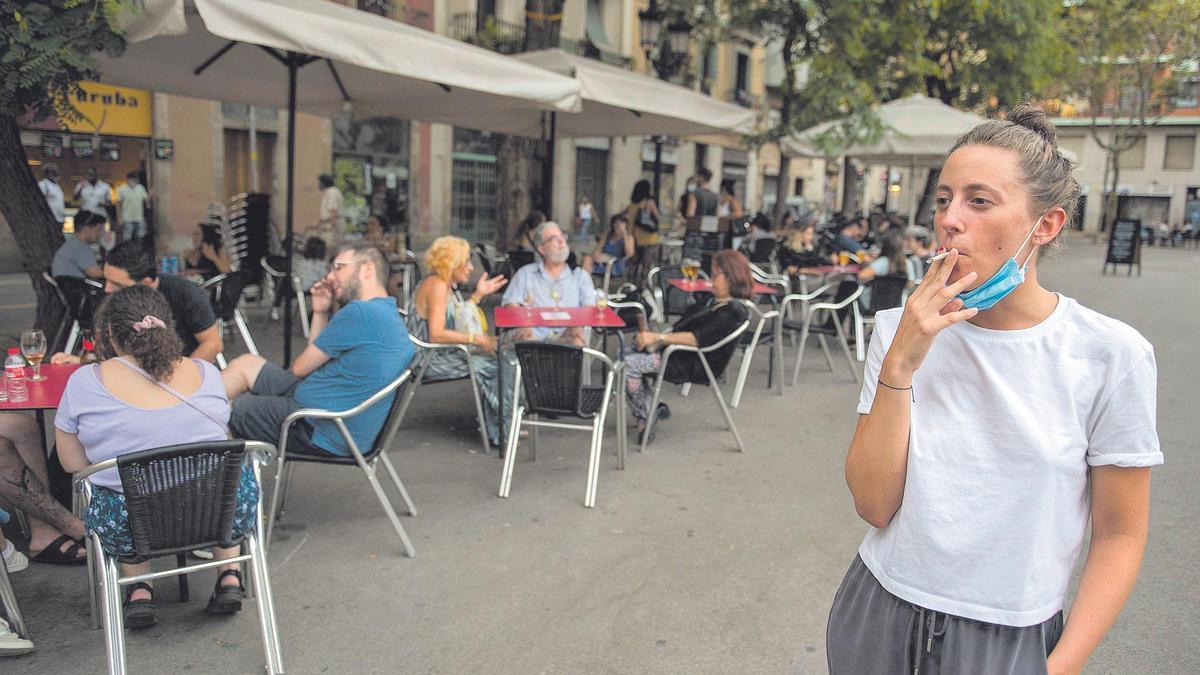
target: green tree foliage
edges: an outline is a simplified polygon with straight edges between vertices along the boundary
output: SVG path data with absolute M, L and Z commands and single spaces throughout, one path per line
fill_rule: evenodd
M 1090 130 L 1094 139 L 1106 154 L 1105 185 L 1108 195 L 1101 221 L 1106 224 L 1117 216 L 1116 204 L 1120 154 L 1132 148 L 1145 134 L 1146 129 L 1156 125 L 1173 110 L 1181 71 L 1194 68 L 1200 53 L 1200 3 L 1195 0 L 1075 0 L 1067 5 L 1064 23 L 1064 46 L 1072 59 L 1073 67 L 1056 92 L 1060 97 L 1081 99 L 1091 120 Z
M 36 120 L 52 115 L 76 120 L 79 114 L 70 103 L 80 80 L 98 79 L 99 75 L 93 54 L 99 52 L 116 57 L 124 51 L 125 43 L 116 22 L 121 6 L 133 4 L 119 0 L 0 0 L 0 103 L 0 114 L 18 118 L 30 111 Z
M 72 103 L 79 81 L 100 78 L 93 54 L 100 51 L 115 57 L 124 51 L 125 42 L 116 23 L 119 12 L 135 4 L 132 0 L 0 0 L 0 185 L 6 186 L 0 208 L 12 231 L 38 299 L 36 326 L 53 331 L 63 310 L 51 288 L 39 276 L 47 268 L 63 237 L 29 168 L 21 141 L 18 120 L 28 115 L 38 120 L 52 114 L 68 119 L 80 118 Z

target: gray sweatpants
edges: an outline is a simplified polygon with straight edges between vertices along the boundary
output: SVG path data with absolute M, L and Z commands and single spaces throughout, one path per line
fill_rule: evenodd
M 906 673 L 996 675 L 1046 674 L 1046 659 L 1062 634 L 1064 614 L 1060 611 L 1042 624 L 1020 628 L 986 623 L 922 608 L 900 599 L 884 589 L 857 555 L 835 597 L 827 625 L 827 655 L 830 675 L 862 675 Z

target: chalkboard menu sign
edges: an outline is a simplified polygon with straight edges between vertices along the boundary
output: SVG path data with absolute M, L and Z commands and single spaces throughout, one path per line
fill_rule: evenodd
M 1118 264 L 1128 265 L 1128 275 L 1132 275 L 1134 265 L 1137 266 L 1139 277 L 1141 273 L 1141 259 L 1140 251 L 1142 222 L 1138 219 L 1119 219 L 1114 223 L 1110 235 L 1103 273 L 1107 273 L 1108 267 L 1111 263 L 1116 274 Z

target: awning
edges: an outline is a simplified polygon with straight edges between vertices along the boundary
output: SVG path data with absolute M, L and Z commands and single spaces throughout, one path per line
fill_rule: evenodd
M 350 105 L 357 116 L 384 115 L 495 131 L 488 121 L 523 114 L 536 121 L 539 111 L 573 112 L 580 109 L 579 82 L 487 50 L 363 11 L 322 0 L 145 0 L 145 10 L 128 15 L 124 23 L 129 44 L 123 57 L 99 59 L 105 81 L 187 96 L 285 108 L 287 104 L 287 73 L 270 51 L 308 55 L 323 61 L 299 69 L 295 104 L 299 111 L 332 116 Z M 523 134 L 538 135 L 537 123 L 524 125 Z
M 560 49 L 547 49 L 515 55 L 515 59 L 575 78 L 582 85 L 583 109 L 581 113 L 557 116 L 557 135 L 566 137 L 652 135 L 685 136 L 699 134 L 743 134 L 752 132 L 755 124 L 754 110 L 717 100 L 692 90 L 648 76 L 568 53 Z

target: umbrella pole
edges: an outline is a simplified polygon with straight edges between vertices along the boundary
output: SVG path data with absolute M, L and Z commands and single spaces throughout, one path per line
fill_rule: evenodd
M 908 219 L 909 226 L 913 226 L 917 225 L 916 218 L 916 214 L 919 202 L 921 197 L 918 193 L 917 185 L 915 177 L 915 156 L 910 156 L 909 173 L 910 196 L 909 203 L 910 201 Z
M 655 151 L 653 169 L 653 195 L 655 202 L 661 206 L 660 194 L 662 149 L 663 141 L 663 136 L 659 135 L 654 137 Z
M 543 211 L 549 219 L 554 219 L 552 214 L 554 165 L 556 157 L 556 147 L 557 115 L 554 111 L 550 112 L 549 131 L 542 178 L 543 192 Z
M 299 55 L 289 52 L 286 61 L 288 76 L 288 107 L 286 157 L 286 189 L 287 193 L 286 214 L 286 234 L 284 242 L 286 261 L 286 283 L 291 281 L 293 271 L 294 201 L 296 91 L 299 62 Z M 292 306 L 289 301 L 284 303 L 283 342 L 283 368 L 291 368 Z M 299 302 L 305 301 L 300 297 Z

